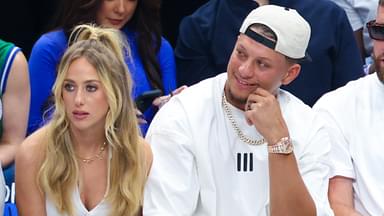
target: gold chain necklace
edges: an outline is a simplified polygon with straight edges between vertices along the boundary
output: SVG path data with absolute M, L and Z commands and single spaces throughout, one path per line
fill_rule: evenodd
M 228 103 L 225 96 L 225 94 L 223 91 L 222 100 L 222 106 L 225 112 L 225 113 L 229 120 L 233 128 L 240 140 L 250 145 L 262 145 L 262 144 L 266 143 L 264 138 L 258 140 L 254 140 L 246 136 L 240 129 L 234 118 Z
M 93 156 L 88 158 L 84 158 L 77 155 L 78 158 L 84 163 L 89 164 L 93 162 L 93 161 L 97 159 L 102 160 L 104 158 L 102 154 L 105 150 L 106 144 L 106 142 L 102 142 L 104 143 L 100 146 L 99 152 Z

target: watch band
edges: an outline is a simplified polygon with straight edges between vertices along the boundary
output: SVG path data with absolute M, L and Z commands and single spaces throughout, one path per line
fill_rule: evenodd
M 293 147 L 291 139 L 288 137 L 284 137 L 280 139 L 276 144 L 268 146 L 268 151 L 269 153 L 280 154 L 289 154 L 293 152 Z

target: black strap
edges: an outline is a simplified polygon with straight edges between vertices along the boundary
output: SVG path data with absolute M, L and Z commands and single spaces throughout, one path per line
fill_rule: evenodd
M 258 42 L 268 47 L 269 48 L 274 50 L 276 46 L 276 42 L 269 39 L 253 31 L 249 28 L 248 28 L 245 33 L 245 35 L 249 36 L 249 37 Z

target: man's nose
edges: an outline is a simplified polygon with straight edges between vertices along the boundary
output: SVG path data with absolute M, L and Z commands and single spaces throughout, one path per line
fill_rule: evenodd
M 242 78 L 248 78 L 253 76 L 254 70 L 253 65 L 252 67 L 252 62 L 250 61 L 246 61 L 242 63 L 239 68 L 239 73 Z

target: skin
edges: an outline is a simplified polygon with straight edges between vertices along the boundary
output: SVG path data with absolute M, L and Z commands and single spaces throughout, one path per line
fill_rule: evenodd
M 0 151 L 0 155 L 1 165 L 3 168 L 8 166 L 14 161 L 17 148 L 21 142 L 25 139 L 27 127 L 28 115 L 30 100 L 30 93 L 29 76 L 27 62 L 23 54 L 20 51 L 16 56 L 10 70 L 9 76 L 8 77 L 6 89 L 2 99 L 3 117 L 3 133 L 1 138 Z
M 83 57 L 73 61 L 69 68 L 64 82 L 62 95 L 64 102 L 67 115 L 70 124 L 69 128 L 76 155 L 86 158 L 92 157 L 98 153 L 101 145 L 105 141 L 104 132 L 104 127 L 105 117 L 109 107 L 107 102 L 107 98 L 95 68 Z M 46 215 L 45 208 L 45 196 L 40 189 L 36 180 L 38 171 L 44 158 L 44 142 L 46 139 L 47 128 L 43 127 L 26 139 L 22 144 L 18 151 L 16 159 L 16 196 L 19 215 Z M 103 199 L 107 189 L 108 163 L 108 147 L 101 155 L 102 160 L 97 159 L 90 163 L 84 163 L 79 160 L 79 179 L 78 186 L 81 199 L 85 208 L 91 210 Z M 145 147 L 146 158 L 148 166 L 147 169 L 149 171 L 152 161 L 152 153 L 148 144 L 141 137 L 140 141 Z
M 65 106 L 67 116 L 70 122 L 71 127 L 73 131 L 72 132 L 78 131 L 82 132 L 88 130 L 103 130 L 105 117 L 109 108 L 106 95 L 95 68 L 90 64 L 86 58 L 79 58 L 72 63 L 69 68 L 64 82 L 62 95 Z
M 227 98 L 230 103 L 240 109 L 245 110 L 246 106 L 245 116 L 248 124 L 253 125 L 267 141 L 268 145 L 273 145 L 283 137 L 290 136 L 284 119 L 282 116 L 279 104 L 276 97 L 279 86 L 288 84 L 296 78 L 300 70 L 300 65 L 287 63 L 285 56 L 268 48 L 245 35 L 241 34 L 238 38 L 228 66 L 228 78 L 225 87 L 225 93 Z M 286 155 L 280 154 L 269 154 L 270 194 L 270 207 L 271 215 L 316 215 L 316 210 L 315 205 L 303 181 L 299 172 L 294 153 Z
M 362 216 L 359 212 L 355 210 L 354 206 L 353 191 L 353 179 L 347 178 L 340 176 L 336 176 L 330 180 L 328 193 L 330 204 L 336 216 Z M 375 64 L 378 77 L 383 83 L 384 79 L 384 41 L 373 40 L 373 55 L 375 59 Z M 379 5 L 376 20 L 376 22 L 380 24 L 384 24 L 384 7 Z
M 102 3 L 101 7 L 97 14 L 96 20 L 99 25 L 101 25 L 117 29 L 121 29 L 132 17 L 136 9 L 137 5 L 137 0 L 104 0 Z

